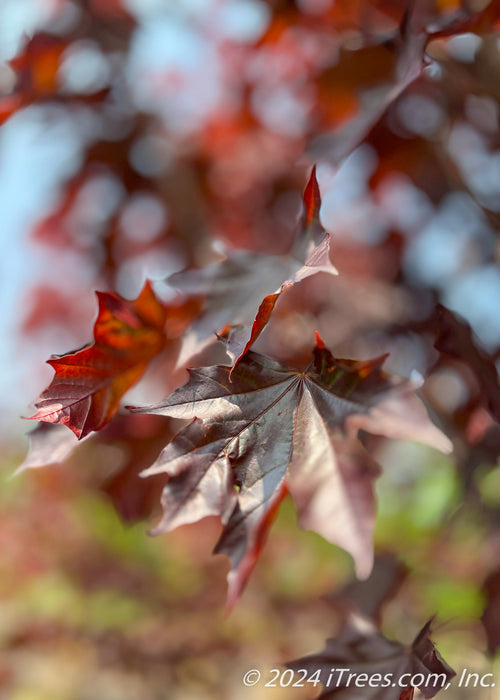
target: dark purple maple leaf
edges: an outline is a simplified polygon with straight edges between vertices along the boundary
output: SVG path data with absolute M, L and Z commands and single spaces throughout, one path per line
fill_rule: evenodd
M 418 688 L 425 698 L 431 698 L 448 685 L 456 673 L 439 654 L 430 638 L 432 619 L 425 624 L 409 648 L 388 639 L 370 622 L 363 618 L 352 616 L 337 638 L 328 639 L 324 651 L 291 662 L 286 665 L 297 672 L 303 668 L 310 677 L 316 672 L 323 689 L 317 700 L 405 700 L 413 697 L 413 688 Z
M 354 559 L 358 576 L 367 578 L 372 567 L 373 555 L 372 535 L 375 516 L 373 482 L 380 469 L 357 439 L 358 428 L 395 438 L 418 440 L 444 451 L 451 450 L 451 443 L 430 421 L 410 382 L 390 377 L 380 369 L 384 358 L 361 362 L 335 359 L 317 336 L 313 360 L 305 371 L 292 370 L 257 353 L 248 352 L 232 372 L 229 367 L 217 366 L 189 370 L 190 380 L 157 405 L 132 410 L 193 419 L 166 447 L 144 475 L 166 473 L 169 478 L 162 495 L 164 517 L 153 533 L 158 534 L 212 515 L 220 516 L 225 527 L 214 551 L 228 554 L 230 561 L 228 604 L 232 605 L 240 594 L 263 546 L 266 534 L 282 499 L 288 491 L 295 501 L 301 526 L 315 531 L 350 552 Z

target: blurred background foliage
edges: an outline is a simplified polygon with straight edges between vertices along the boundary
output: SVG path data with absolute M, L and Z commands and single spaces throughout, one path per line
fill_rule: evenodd
M 498 237 L 500 181 L 499 105 L 500 3 L 480 0 L 267 0 L 3 0 L 0 11 L 0 208 L 2 212 L 2 342 L 0 346 L 2 475 L 0 519 L 0 698 L 7 700 L 186 700 L 202 698 L 309 698 L 312 689 L 242 688 L 242 675 L 251 667 L 267 671 L 295 657 L 320 650 L 353 603 L 380 616 L 384 633 L 408 644 L 429 616 L 438 614 L 434 637 L 443 656 L 457 670 L 494 671 L 500 686 L 500 518 L 498 361 L 500 344 Z M 67 463 L 11 477 L 26 447 L 19 414 L 52 377 L 44 359 L 89 341 L 96 306 L 93 289 L 112 290 L 132 299 L 149 277 L 165 300 L 175 295 L 164 277 L 185 267 L 206 265 L 235 247 L 277 253 L 289 247 L 308 170 L 315 161 L 323 200 L 322 222 L 335 236 L 332 258 L 340 277 L 315 276 L 283 295 L 256 348 L 282 361 L 300 364 L 309 356 L 315 329 L 337 356 L 364 358 L 388 352 L 387 371 L 426 378 L 421 391 L 436 421 L 454 441 L 454 457 L 444 457 L 420 446 L 366 437 L 366 443 L 384 469 L 378 484 L 376 547 L 380 559 L 370 584 L 354 583 L 350 558 L 312 533 L 297 530 L 292 504 L 284 507 L 243 598 L 229 618 L 224 617 L 226 560 L 208 554 L 217 540 L 218 522 L 204 521 L 159 538 L 145 536 L 158 514 L 161 479 L 140 480 L 137 473 L 152 461 L 176 425 L 159 417 L 122 417 L 122 430 L 109 427 L 77 448 Z M 184 369 L 175 367 L 182 333 L 196 307 L 180 318 L 165 351 L 144 381 L 127 396 L 128 403 L 155 402 L 184 380 Z M 494 700 L 496 690 L 450 688 L 449 700 Z M 214 347 L 197 364 L 221 359 Z M 384 591 L 383 606 L 376 599 L 377 585 Z

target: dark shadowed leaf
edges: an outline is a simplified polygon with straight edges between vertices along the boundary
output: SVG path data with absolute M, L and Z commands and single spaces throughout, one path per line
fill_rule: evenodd
M 486 603 L 482 618 L 483 625 L 486 631 L 488 646 L 488 650 L 492 655 L 496 653 L 500 647 L 500 568 L 497 569 L 490 573 L 483 585 L 483 589 L 486 599 Z
M 354 579 L 331 598 L 333 604 L 345 612 L 352 610 L 380 624 L 382 615 L 382 611 L 386 604 L 394 598 L 398 590 L 406 578 L 408 571 L 405 565 L 400 562 L 391 554 L 381 554 L 375 556 L 373 568 L 369 578 L 363 581 Z
M 362 618 L 352 616 L 338 637 L 327 640 L 326 647 L 322 652 L 305 657 L 286 664 L 292 670 L 306 669 L 309 675 L 320 669 L 320 679 L 323 689 L 318 697 L 322 699 L 331 698 L 337 700 L 409 700 L 413 695 L 410 678 L 418 675 L 421 681 L 415 685 L 425 698 L 432 698 L 456 675 L 439 654 L 430 638 L 431 620 L 426 623 L 409 648 L 388 639 L 370 622 Z
M 143 520 L 158 512 L 161 494 L 165 481 L 164 475 L 145 480 L 140 478 L 140 472 L 157 458 L 168 439 L 174 436 L 167 419 L 161 416 L 143 415 L 135 415 L 118 413 L 105 430 L 94 435 L 92 439 L 99 445 L 112 446 L 115 450 L 119 450 L 122 458 L 112 475 L 102 484 L 101 489 L 111 500 L 115 508 L 123 520 L 130 523 Z
M 463 361 L 474 374 L 480 386 L 482 395 L 485 399 L 488 408 L 497 421 L 500 421 L 500 387 L 497 370 L 494 361 L 480 345 L 474 336 L 469 324 L 442 305 L 438 305 L 432 327 L 436 334 L 435 347 L 441 353 Z

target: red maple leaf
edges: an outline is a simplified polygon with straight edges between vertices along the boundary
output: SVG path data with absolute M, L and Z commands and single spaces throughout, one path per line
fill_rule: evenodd
M 166 342 L 165 327 L 167 311 L 165 306 L 158 301 L 148 281 L 136 301 L 128 301 L 115 294 L 98 292 L 99 312 L 94 327 L 94 343 L 77 351 L 54 357 L 48 361 L 56 373 L 50 385 L 41 395 L 35 404 L 39 411 L 30 418 L 36 420 L 67 425 L 80 440 L 90 432 L 100 429 L 109 422 L 116 411 L 124 393 L 141 378 L 152 359 L 160 352 Z

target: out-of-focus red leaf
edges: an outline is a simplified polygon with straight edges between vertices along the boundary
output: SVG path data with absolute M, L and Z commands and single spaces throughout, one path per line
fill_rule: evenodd
M 422 404 L 413 394 L 413 387 L 386 375 L 381 369 L 382 358 L 363 362 L 335 359 L 317 336 L 313 362 L 304 372 L 291 370 L 256 353 L 248 352 L 234 369 L 220 366 L 190 370 L 190 380 L 159 404 L 134 411 L 194 419 L 164 450 L 144 475 L 167 473 L 169 478 L 162 495 L 164 516 L 154 533 L 165 532 L 211 515 L 219 515 L 225 527 L 215 551 L 227 554 L 231 560 L 228 601 L 231 607 L 239 596 L 261 549 L 264 536 L 287 489 L 295 500 L 301 527 L 314 530 L 352 553 L 359 577 L 368 577 L 372 565 L 373 547 L 374 500 L 372 482 L 380 470 L 355 436 L 359 429 L 400 439 L 415 439 L 446 451 L 452 447 L 449 441 L 430 421 Z
M 500 647 L 500 568 L 496 568 L 487 578 L 483 586 L 483 591 L 486 597 L 486 605 L 483 613 L 482 620 L 486 632 L 489 653 L 493 655 Z
M 78 305 L 81 300 L 75 293 L 69 293 L 45 284 L 42 284 L 31 289 L 27 305 L 27 311 L 22 323 L 22 330 L 26 333 L 32 333 L 42 328 L 48 328 L 52 324 L 57 323 L 73 333 L 78 332 L 81 327 L 83 314 L 76 313 L 75 309 L 79 309 Z
M 337 165 L 345 159 L 370 133 L 386 114 L 389 108 L 409 86 L 423 75 L 423 70 L 429 61 L 425 51 L 428 42 L 445 26 L 450 23 L 449 19 L 436 13 L 435 3 L 426 0 L 408 3 L 397 30 L 393 33 L 366 38 L 365 45 L 355 50 L 341 50 L 339 58 L 332 67 L 326 69 L 317 79 L 320 93 L 319 108 L 325 110 L 323 120 L 334 119 L 330 126 L 335 126 L 335 131 L 329 135 L 321 135 L 312 141 L 311 152 L 314 157 L 327 157 Z M 491 28 L 491 13 L 484 16 L 482 12 L 476 16 L 468 14 L 460 20 L 465 25 L 466 20 L 474 26 Z M 337 101 L 341 107 L 339 117 L 335 116 Z M 346 110 L 342 106 L 345 102 L 351 106 Z M 358 114 L 352 114 L 355 107 Z
M 29 448 L 27 456 L 16 472 L 59 464 L 70 458 L 85 460 L 85 449 L 94 455 L 93 462 L 97 460 L 96 473 L 92 478 L 92 484 L 97 478 L 97 485 L 110 499 L 123 520 L 130 522 L 146 519 L 158 508 L 165 479 L 161 475 L 155 478 L 145 480 L 140 478 L 139 474 L 156 459 L 167 441 L 173 437 L 168 420 L 160 416 L 117 413 L 105 428 L 78 441 L 76 437 L 62 425 L 42 423 L 28 434 Z M 99 464 L 99 449 L 103 447 L 114 447 L 113 455 L 114 462 L 107 457 L 106 465 Z M 103 472 L 109 473 L 110 468 L 114 472 L 103 482 L 99 474 Z M 85 443 L 87 447 L 73 455 L 73 450 Z
M 177 303 L 172 301 L 169 305 L 169 311 L 166 323 L 167 334 L 169 338 L 177 338 L 183 335 L 189 327 L 192 322 L 199 316 L 202 311 L 203 305 L 203 298 L 193 297 L 181 300 Z
M 70 95 L 63 93 L 60 89 L 60 68 L 64 53 L 72 43 L 69 37 L 64 38 L 51 34 L 40 32 L 27 40 L 20 53 L 10 60 L 9 64 L 16 74 L 17 79 L 13 94 L 0 97 L 0 124 L 21 108 L 34 103 L 53 101 L 64 103 L 78 102 L 82 101 L 90 104 L 102 102 L 109 92 L 108 87 L 90 94 L 80 94 Z M 78 32 L 72 38 L 79 39 Z
M 408 2 L 398 30 L 384 35 L 367 37 L 363 46 L 354 50 L 341 50 L 339 57 L 332 66 L 319 75 L 317 81 L 320 92 L 318 103 L 322 123 L 335 129 L 332 133 L 318 136 L 311 141 L 311 153 L 314 158 L 327 158 L 336 164 L 340 163 L 363 141 L 368 137 L 374 127 L 382 121 L 391 105 L 416 81 L 422 77 L 424 68 L 429 62 L 426 50 L 429 42 L 440 37 L 451 36 L 467 32 L 487 33 L 495 31 L 500 19 L 500 0 L 493 0 L 479 12 L 473 13 L 461 9 L 456 13 L 437 11 L 436 4 L 431 0 L 412 0 Z M 458 96 L 455 90 L 454 99 Z
M 49 215 L 40 221 L 33 227 L 32 236 L 37 242 L 51 245 L 55 247 L 69 247 L 74 246 L 76 242 L 72 234 L 71 229 L 67 221 L 67 217 L 74 206 L 85 182 L 87 178 L 80 172 L 76 177 L 71 180 L 66 186 L 60 202 Z
M 456 35 L 468 32 L 472 32 L 480 34 L 491 32 L 497 28 L 500 21 L 500 0 L 492 0 L 481 10 L 471 14 L 460 11 L 455 14 L 449 22 L 444 22 L 442 26 L 429 33 L 432 38 L 437 38 Z
M 17 95 L 10 95 L 6 96 L 0 96 L 0 125 L 1 125 L 14 114 L 17 110 L 21 108 L 23 102 L 21 97 Z
M 73 434 L 65 430 L 63 426 L 44 423 L 42 423 L 28 434 L 29 444 L 28 454 L 23 462 L 18 468 L 16 473 L 29 469 L 44 467 L 48 465 L 61 463 L 70 455 L 75 446 L 79 444 L 77 440 Z
M 500 387 L 497 370 L 493 360 L 484 349 L 480 347 L 473 335 L 470 325 L 442 305 L 438 305 L 433 326 L 436 332 L 435 347 L 441 353 L 463 361 L 473 372 L 481 388 L 481 392 L 486 401 L 486 405 L 496 420 L 500 422 Z
M 125 457 L 124 461 L 113 475 L 102 484 L 101 489 L 111 500 L 115 508 L 125 522 L 133 522 L 147 519 L 158 506 L 166 478 L 161 475 L 151 479 L 140 479 L 140 473 L 156 459 L 167 441 L 173 436 L 168 424 L 168 420 L 160 416 L 144 415 L 119 414 L 105 429 L 93 438 L 100 443 L 113 446 L 123 451 Z
M 67 41 L 53 35 L 44 33 L 39 33 L 28 40 L 21 53 L 11 60 L 10 64 L 17 74 L 18 81 L 17 90 L 25 99 L 30 100 L 50 96 L 57 92 L 59 87 L 58 78 L 58 71 L 62 54 L 68 46 Z
M 0 96 L 0 125 L 4 122 L 18 110 L 34 101 L 50 98 L 57 94 L 59 87 L 59 81 L 58 72 L 62 55 L 68 45 L 67 41 L 53 35 L 41 32 L 28 39 L 19 54 L 9 61 L 9 64 L 14 71 L 17 79 L 14 94 Z
M 125 18 L 129 20 L 133 20 L 133 17 L 127 9 L 123 0 L 90 0 L 89 5 L 92 12 L 101 17 L 111 20 L 119 18 Z
M 98 292 L 99 312 L 94 327 L 94 344 L 77 351 L 50 359 L 48 363 L 55 369 L 56 373 L 52 383 L 41 395 L 35 405 L 39 409 L 32 419 L 67 425 L 80 440 L 93 430 L 99 430 L 109 421 L 118 408 L 121 397 L 143 374 L 151 361 L 163 348 L 166 338 L 165 331 L 166 307 L 157 300 L 150 283 L 146 284 L 136 301 L 128 301 L 115 294 Z

